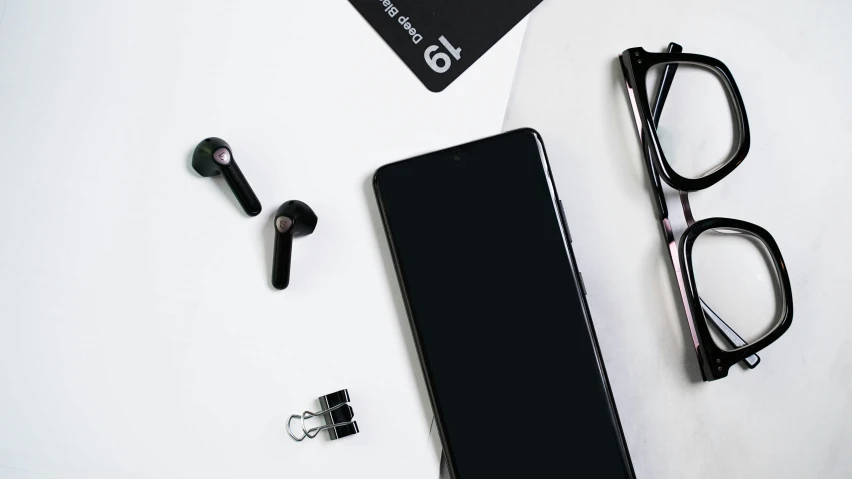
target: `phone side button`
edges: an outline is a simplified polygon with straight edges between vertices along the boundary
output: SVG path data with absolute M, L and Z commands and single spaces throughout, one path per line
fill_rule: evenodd
M 583 276 L 581 272 L 579 274 L 580 285 L 584 296 L 587 296 L 587 290 L 585 285 Z
M 568 236 L 569 241 L 572 245 L 573 241 L 572 237 L 565 212 L 564 207 L 562 200 L 559 200 L 558 203 L 560 213 Z

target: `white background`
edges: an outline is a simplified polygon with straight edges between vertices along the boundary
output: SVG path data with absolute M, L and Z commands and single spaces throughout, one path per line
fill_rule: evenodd
M 852 97 L 849 93 L 852 4 L 848 2 L 770 2 L 624 1 L 600 2 L 544 2 L 530 19 L 505 127 L 532 126 L 542 133 L 573 235 L 578 264 L 584 274 L 589 303 L 636 471 L 639 478 L 852 478 L 852 295 L 850 238 L 852 195 L 852 154 L 848 143 L 852 125 Z M 663 51 L 671 40 L 680 43 L 686 51 L 717 57 L 731 69 L 744 99 L 752 134 L 752 149 L 742 166 L 715 187 L 692 196 L 696 218 L 723 216 L 751 221 L 768 229 L 779 243 L 791 275 L 796 314 L 790 331 L 761 354 L 763 361 L 755 371 L 733 366 L 727 379 L 702 384 L 654 212 L 645 169 L 616 57 L 627 48 L 642 46 L 649 51 Z M 679 205 L 669 204 L 673 218 L 679 214 Z
M 431 416 L 367 183 L 374 168 L 390 161 L 494 133 L 500 128 L 521 34 L 519 29 L 439 96 L 425 90 L 346 2 L 86 1 L 7 0 L 0 22 L 0 144 L 3 148 L 0 202 L 0 478 L 334 477 L 347 470 L 357 477 L 435 477 L 437 461 L 427 438 Z M 543 134 L 571 228 L 599 338 L 637 473 L 642 478 L 724 477 L 843 478 L 852 476 L 852 352 L 849 235 L 852 105 L 846 86 L 851 75 L 848 2 L 561 2 L 550 0 L 533 14 L 505 127 L 533 126 Z M 763 363 L 753 372 L 734 368 L 723 381 L 701 384 L 672 283 L 615 57 L 630 46 L 659 51 L 670 41 L 723 60 L 734 73 L 748 109 L 753 141 L 748 160 L 719 186 L 694 197 L 697 217 L 728 216 L 761 224 L 777 238 L 790 269 L 797 313 L 791 330 L 762 354 Z M 294 444 L 282 429 L 289 414 L 316 407 L 316 396 L 349 387 L 362 434 L 344 441 Z M 295 244 L 292 287 L 284 293 L 270 289 L 271 213 L 289 198 L 307 201 L 321 216 L 316 234 Z M 258 218 L 246 218 L 221 179 L 201 179 L 189 168 L 189 155 L 198 141 L 211 134 L 226 138 L 266 209 Z
M 87 0 L 83 1 L 7 0 L 0 25 L 0 225 L 0 478 L 108 478 L 437 477 L 438 461 L 429 436 L 431 413 L 375 208 L 370 180 L 377 166 L 500 131 L 523 33 L 519 28 L 439 96 L 426 90 L 346 1 Z M 333 443 L 324 438 L 296 444 L 284 432 L 288 415 L 318 408 L 317 397 L 344 388 L 349 389 L 362 434 Z M 259 217 L 247 218 L 222 179 L 201 178 L 190 168 L 190 155 L 197 143 L 212 134 L 226 139 L 265 209 Z M 295 241 L 291 288 L 281 293 L 270 287 L 274 210 L 290 198 L 305 201 L 319 214 L 315 235 Z

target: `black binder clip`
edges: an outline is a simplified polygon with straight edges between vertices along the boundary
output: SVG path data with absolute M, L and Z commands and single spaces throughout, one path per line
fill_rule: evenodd
M 353 421 L 354 413 L 352 408 L 347 404 L 351 401 L 347 390 L 345 389 L 319 398 L 321 411 L 315 413 L 306 411 L 301 415 L 292 415 L 289 419 L 287 425 L 288 434 L 296 441 L 300 442 L 306 438 L 314 439 L 322 430 L 328 430 L 330 439 L 334 440 L 359 433 L 357 422 Z M 305 422 L 309 418 L 321 416 L 327 425 L 307 429 Z M 293 432 L 291 424 L 294 419 L 300 419 L 303 435 L 297 437 Z

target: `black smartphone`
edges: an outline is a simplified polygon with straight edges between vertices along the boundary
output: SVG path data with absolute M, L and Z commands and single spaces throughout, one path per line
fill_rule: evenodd
M 374 187 L 444 449 L 454 479 L 509 477 L 566 477 L 633 478 L 634 473 L 585 298 L 585 291 L 571 245 L 571 238 L 540 135 L 532 129 L 523 129 L 384 166 L 375 173 Z

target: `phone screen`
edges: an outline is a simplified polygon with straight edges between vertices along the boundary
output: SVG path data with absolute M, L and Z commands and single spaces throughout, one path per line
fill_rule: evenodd
M 375 188 L 445 450 L 455 479 L 506 477 L 583 477 L 612 478 L 633 477 L 632 468 L 597 346 L 559 201 L 541 140 L 536 131 L 519 130 L 451 149 L 388 165 L 376 172 Z

